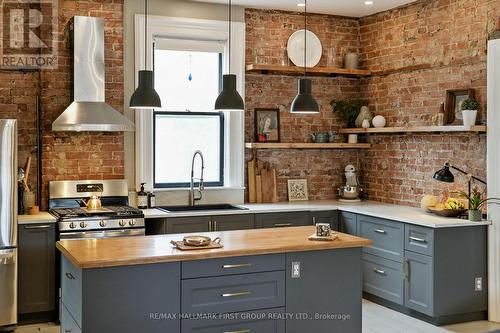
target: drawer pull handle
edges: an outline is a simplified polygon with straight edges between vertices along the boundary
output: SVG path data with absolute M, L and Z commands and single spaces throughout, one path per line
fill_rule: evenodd
M 410 236 L 409 239 L 416 242 L 423 243 L 427 243 L 426 239 L 416 237 Z
M 291 223 L 276 223 L 275 222 L 274 227 L 288 227 L 294 225 Z
M 71 273 L 67 272 L 65 274 L 68 279 L 72 280 L 76 280 L 76 279 Z
M 40 225 L 36 226 L 24 226 L 24 229 L 29 230 L 35 230 L 48 229 L 52 226 L 48 225 Z
M 245 292 L 228 293 L 222 294 L 221 296 L 226 298 L 227 297 L 234 297 L 247 296 L 251 294 L 251 292 L 249 291 L 243 291 Z
M 65 329 L 64 332 L 66 333 L 70 333 L 73 331 L 70 329 Z
M 221 333 L 249 333 L 252 331 L 248 329 L 242 329 L 244 330 L 230 331 L 224 331 Z
M 372 270 L 376 273 L 381 275 L 385 275 L 385 271 L 377 268 L 375 268 Z
M 374 232 L 381 234 L 386 234 L 386 231 L 382 229 L 374 229 Z
M 222 268 L 225 269 L 245 268 L 249 268 L 253 266 L 252 265 L 251 263 L 248 263 L 244 264 L 233 264 L 223 265 Z

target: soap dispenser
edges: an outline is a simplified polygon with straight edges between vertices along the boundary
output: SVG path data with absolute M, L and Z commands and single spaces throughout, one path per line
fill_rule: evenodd
M 144 187 L 146 183 L 141 183 L 141 188 L 137 195 L 137 200 L 138 208 L 141 209 L 147 209 L 148 207 L 148 196 L 146 192 Z

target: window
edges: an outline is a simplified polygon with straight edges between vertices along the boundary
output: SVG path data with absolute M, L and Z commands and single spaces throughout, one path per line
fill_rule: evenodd
M 224 117 L 223 113 L 179 112 L 163 112 L 155 111 L 154 116 L 154 183 L 156 188 L 181 187 L 186 187 L 190 185 L 192 157 L 197 150 L 202 152 L 204 159 L 204 178 L 205 186 L 223 186 L 224 182 Z M 195 178 L 200 178 L 201 162 L 197 156 L 194 164 Z
M 224 117 L 223 113 L 212 112 L 215 101 L 220 91 L 222 72 L 222 51 L 220 43 L 215 41 L 210 42 L 164 39 L 158 38 L 155 42 L 154 58 L 155 76 L 155 88 L 162 100 L 163 110 L 154 112 L 154 188 L 167 188 L 186 187 L 190 185 L 192 157 L 197 150 L 202 152 L 205 164 L 204 175 L 205 186 L 224 186 Z M 194 165 L 195 177 L 199 179 L 201 167 L 201 160 L 197 158 Z
M 173 188 L 185 188 L 189 186 L 192 154 L 197 148 L 203 151 L 205 159 L 205 179 L 209 186 L 218 187 L 215 191 L 230 191 L 239 197 L 244 195 L 244 114 L 230 112 L 214 113 L 214 103 L 219 92 L 222 73 L 226 73 L 229 60 L 227 22 L 221 21 L 156 16 L 151 18 L 146 41 L 143 15 L 136 14 L 134 23 L 136 56 L 135 61 L 136 71 L 145 68 L 155 68 L 155 87 L 162 99 L 163 109 L 135 111 L 136 131 L 134 136 L 135 148 L 135 184 L 138 189 L 141 182 L 146 182 L 146 190 L 168 191 Z M 232 72 L 238 75 L 237 84 L 240 94 L 244 95 L 244 82 L 245 24 L 241 22 L 233 22 L 233 49 L 231 53 Z M 188 140 L 201 134 L 205 137 L 210 134 L 210 139 L 202 142 L 193 142 Z M 185 156 L 181 156 L 175 151 L 180 146 L 184 146 Z M 199 176 L 199 158 L 196 162 L 195 178 Z M 188 117 L 199 118 L 189 122 L 189 127 L 184 125 Z M 184 131 L 176 131 L 180 127 Z

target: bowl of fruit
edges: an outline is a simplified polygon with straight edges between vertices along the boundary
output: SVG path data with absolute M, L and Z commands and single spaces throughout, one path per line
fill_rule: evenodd
M 457 217 L 461 215 L 466 211 L 464 203 L 454 198 L 448 198 L 445 202 L 436 204 L 434 207 L 427 207 L 431 212 L 437 215 L 445 217 Z

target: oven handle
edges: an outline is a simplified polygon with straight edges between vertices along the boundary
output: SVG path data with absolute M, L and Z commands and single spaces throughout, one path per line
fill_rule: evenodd
M 104 238 L 118 237 L 135 236 L 145 236 L 145 229 L 141 228 L 142 229 L 121 229 L 93 231 L 69 232 L 64 232 L 60 233 L 60 239 L 64 240 L 65 239 L 81 239 Z

